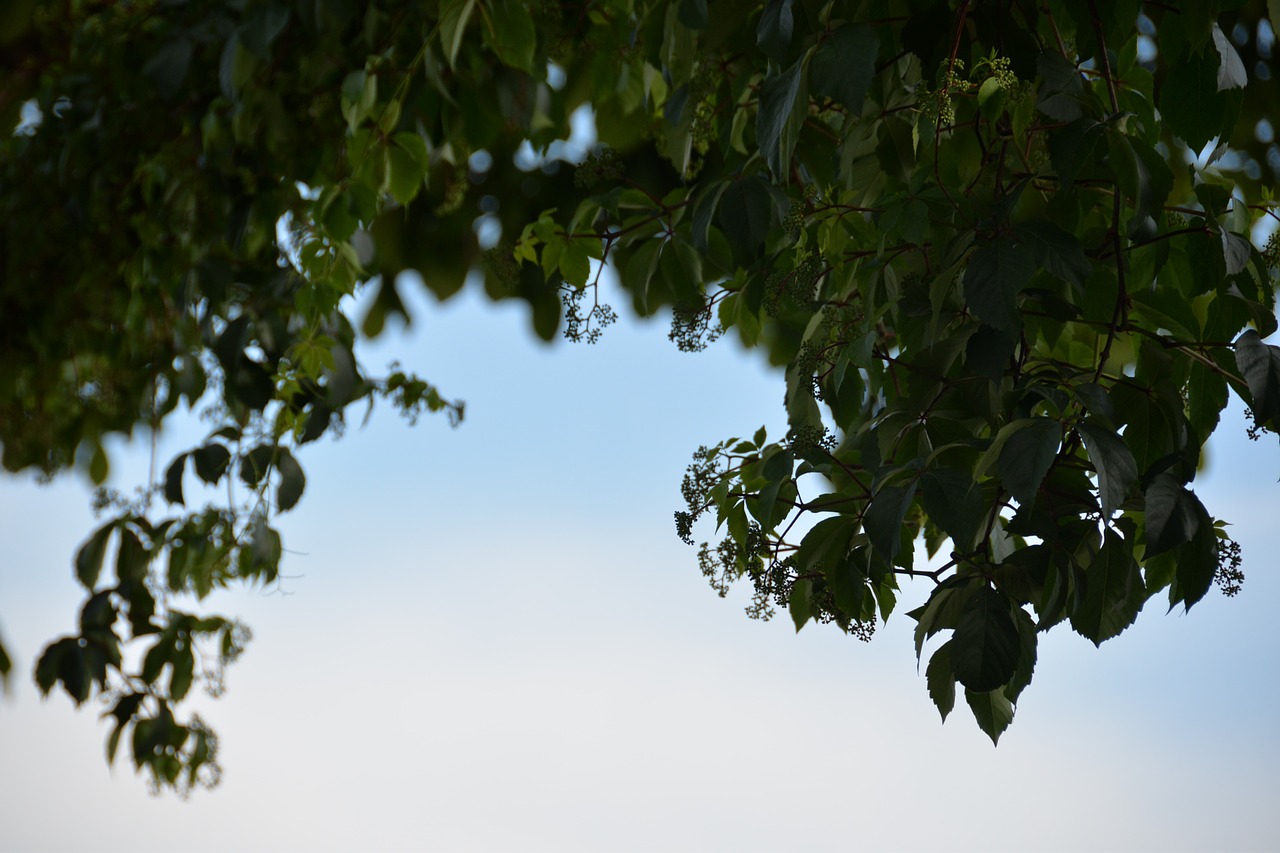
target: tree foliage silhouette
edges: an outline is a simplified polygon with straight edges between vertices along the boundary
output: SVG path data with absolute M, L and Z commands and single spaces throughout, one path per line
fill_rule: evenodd
M 415 280 L 444 300 L 474 280 L 494 300 L 524 300 L 536 334 L 594 341 L 616 314 L 597 295 L 602 268 L 615 270 L 639 315 L 670 311 L 672 341 L 689 351 L 729 333 L 786 368 L 787 435 L 771 442 L 763 430 L 698 449 L 675 523 L 686 541 L 712 519 L 721 541 L 701 545 L 698 563 L 720 592 L 740 579 L 754 586 L 753 616 L 785 608 L 798 629 L 814 619 L 867 639 L 894 608 L 901 577 L 934 585 L 915 618 L 917 654 L 938 634 L 926 666 L 927 689 L 945 719 L 961 692 L 981 728 L 996 742 L 1033 675 L 1038 634 L 1063 622 L 1097 644 L 1124 631 L 1155 596 L 1189 609 L 1213 588 L 1240 589 L 1240 551 L 1192 488 L 1202 452 L 1233 392 L 1251 409 L 1254 435 L 1280 428 L 1280 349 L 1273 345 L 1277 264 L 1276 221 L 1273 63 L 1277 2 L 1098 3 L 1093 0 L 894 0 L 883 2 L 625 0 L 573 3 L 449 0 L 420 4 L 334 0 L 109 3 L 78 0 L 56 7 L 14 2 L 1 13 L 0 264 L 0 449 L 8 471 L 82 469 L 101 484 L 110 470 L 103 437 L 159 428 L 179 408 L 207 407 L 216 422 L 206 441 L 174 458 L 136 500 L 105 500 L 112 512 L 73 559 L 87 596 L 76 633 L 51 643 L 35 666 L 40 689 L 106 699 L 112 758 L 123 740 L 155 784 L 185 790 L 217 780 L 216 739 L 201 720 L 175 714 L 196 682 L 219 690 L 222 668 L 243 650 L 247 628 L 198 607 L 214 588 L 276 579 L 283 546 L 272 520 L 305 498 L 302 450 L 371 398 L 460 420 L 464 409 L 418 376 L 373 373 L 352 352 L 358 335 L 377 336 Z M 600 143 L 581 163 L 555 159 L 576 110 L 589 108 Z M 225 501 L 188 506 L 188 486 L 225 487 Z M 361 286 L 377 295 L 358 323 L 348 299 Z M 532 165 L 513 156 L 527 144 L 543 158 Z M 916 564 L 917 539 L 938 559 Z

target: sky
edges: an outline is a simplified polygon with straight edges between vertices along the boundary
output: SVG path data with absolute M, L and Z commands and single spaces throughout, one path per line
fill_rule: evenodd
M 224 781 L 214 792 L 154 797 L 124 759 L 108 769 L 102 748 L 109 729 L 94 702 L 77 711 L 62 693 L 41 701 L 29 674 L 42 645 L 72 629 L 81 600 L 70 557 L 94 526 L 85 481 L 73 475 L 47 487 L 14 475 L 0 479 L 0 626 L 19 670 L 0 706 L 0 850 L 853 850 L 1280 850 L 1277 626 L 1280 451 L 1274 436 L 1250 444 L 1238 409 L 1222 427 L 1197 493 L 1243 545 L 1247 582 L 1235 600 L 1213 591 L 1188 615 L 1151 601 L 1132 630 L 1098 648 L 1061 626 L 1042 638 L 1036 675 L 997 749 L 960 706 L 943 726 L 916 668 L 908 609 L 928 595 L 927 580 L 906 588 L 898 611 L 867 645 L 828 627 L 748 620 L 746 591 L 720 600 L 698 573 L 694 550 L 677 539 L 672 521 L 684 468 L 696 446 L 767 427 L 784 433 L 783 377 L 727 339 L 701 354 L 678 353 L 661 322 L 622 321 L 593 346 L 533 341 L 523 306 L 493 306 L 469 291 L 445 305 L 413 298 L 414 325 L 364 348 L 371 368 L 396 359 L 467 402 L 466 421 L 455 431 L 439 416 L 410 427 L 385 406 L 339 441 L 323 440 L 300 456 L 309 480 L 299 507 L 280 522 L 287 552 L 281 587 L 218 593 L 207 606 L 247 620 L 255 636 L 217 701 L 200 696 L 194 705 L 221 736 Z M 147 473 L 146 445 L 119 451 L 112 481 L 127 490 Z M 201 440 L 198 424 L 162 439 L 161 460 Z

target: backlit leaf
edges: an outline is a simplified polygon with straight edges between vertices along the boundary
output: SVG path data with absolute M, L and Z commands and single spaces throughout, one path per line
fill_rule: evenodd
M 1006 683 L 1014 675 L 1020 655 L 1020 641 L 1015 623 L 1010 615 L 1008 599 L 1002 593 L 985 585 L 973 590 L 960 615 L 958 624 L 949 643 L 952 668 L 956 677 L 968 690 L 982 692 L 992 690 Z

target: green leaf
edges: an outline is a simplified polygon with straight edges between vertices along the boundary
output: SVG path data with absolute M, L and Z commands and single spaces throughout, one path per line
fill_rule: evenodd
M 801 630 L 805 624 L 812 616 L 811 604 L 812 582 L 807 579 L 800 579 L 793 582 L 788 601 L 789 611 L 797 632 Z
M 412 154 L 403 148 L 393 145 L 386 147 L 388 187 L 393 198 L 402 205 L 406 205 L 416 197 L 422 188 L 425 171 L 424 165 Z
M 1199 518 L 1196 512 L 1198 500 L 1169 473 L 1160 473 L 1153 478 L 1145 493 L 1145 518 L 1146 544 L 1143 560 L 1147 559 L 1187 542 L 1195 535 L 1199 525 Z
M 1234 88 L 1243 88 L 1247 85 L 1248 79 L 1243 62 L 1234 47 L 1227 38 L 1216 22 L 1212 24 L 1212 37 L 1215 49 L 1219 57 L 1217 81 L 1217 88 L 1219 92 Z
M 809 74 L 811 93 L 817 97 L 829 97 L 842 105 L 854 116 L 860 115 L 863 102 L 874 76 L 878 49 L 878 38 L 874 30 L 865 26 L 845 24 L 829 34 L 815 49 L 810 65 Z
M 773 228 L 777 214 L 776 207 L 765 181 L 757 175 L 730 182 L 724 191 L 718 209 L 718 219 L 720 227 L 728 240 L 736 263 L 747 268 L 762 254 L 768 236 Z
M 1076 426 L 1098 476 L 1100 494 L 1104 517 L 1110 518 L 1127 496 L 1130 489 L 1138 477 L 1137 465 L 1132 453 L 1123 440 L 1112 430 L 1100 424 L 1082 422 Z
M 1219 543 L 1212 521 L 1202 504 L 1193 497 L 1194 505 L 1192 509 L 1198 521 L 1197 528 L 1190 541 L 1177 549 L 1174 581 L 1170 590 L 1170 607 L 1182 601 L 1187 610 L 1200 601 L 1212 586 L 1218 567 Z
M 211 442 L 190 453 L 194 461 L 196 474 L 207 484 L 215 484 L 226 472 L 230 459 L 230 451 L 223 445 L 215 442 Z
M 180 649 L 176 649 L 170 661 L 171 665 L 171 674 L 169 690 L 170 699 L 175 702 L 181 701 L 187 694 L 193 682 L 194 670 L 194 656 L 189 643 Z
M 441 46 L 450 68 L 454 68 L 468 21 L 476 4 L 476 0 L 442 0 L 439 27 Z
M 121 526 L 120 531 L 120 539 L 116 560 L 116 575 L 122 586 L 144 589 L 150 556 L 135 532 L 127 527 Z
M 1046 418 L 1032 418 L 1026 426 L 1010 434 L 999 454 L 998 468 L 1001 484 L 1024 506 L 1034 503 L 1036 495 L 1055 458 L 1061 439 L 1061 424 L 1054 420 Z
M 1002 331 L 1017 327 L 1016 297 L 1029 282 L 1035 270 L 1034 257 L 1026 245 L 1007 238 L 1001 238 L 973 252 L 965 272 L 963 288 L 965 304 L 987 325 Z
M 1247 267 L 1252 255 L 1252 245 L 1248 239 L 1236 233 L 1223 229 L 1220 233 L 1221 242 L 1226 272 L 1228 276 L 1234 276 L 1244 271 Z
M 525 3 L 501 0 L 487 6 L 490 17 L 486 20 L 490 23 L 487 33 L 490 45 L 504 64 L 531 74 L 535 72 L 534 62 L 537 37 L 532 17 Z
M 109 474 L 109 461 L 102 444 L 95 439 L 92 443 L 93 448 L 89 466 L 89 476 L 95 486 L 103 485 Z
M 179 92 L 187 76 L 193 51 L 192 42 L 184 36 L 166 42 L 160 49 L 143 67 L 143 72 L 161 98 L 168 100 Z
M 576 288 L 585 287 L 590 275 L 590 262 L 588 254 L 586 241 L 579 239 L 566 239 L 559 263 L 559 269 L 566 283 Z
M 1032 247 L 1037 262 L 1048 272 L 1063 281 L 1078 287 L 1082 287 L 1092 271 L 1092 265 L 1084 253 L 1083 248 L 1078 238 L 1046 220 L 1030 220 L 1020 224 L 1017 229 L 1018 238 Z
M 185 471 L 186 460 L 189 454 L 183 453 L 176 457 L 166 469 L 164 488 L 164 496 L 167 502 L 185 505 L 183 490 L 183 478 Z
M 1021 607 L 1015 607 L 1012 612 L 1020 640 L 1020 650 L 1019 661 L 1013 677 L 1003 689 L 1005 697 L 1011 702 L 1016 703 L 1021 693 L 1032 681 L 1038 654 L 1038 633 L 1035 622 L 1031 615 Z
M 1249 329 L 1239 336 L 1234 345 L 1236 363 L 1249 388 L 1252 399 L 1251 407 L 1258 425 L 1280 426 L 1280 347 L 1264 344 L 1256 331 Z
M 887 486 L 882 487 L 872 500 L 863 518 L 863 525 L 875 553 L 888 564 L 892 564 L 897 556 L 901 542 L 901 531 L 904 518 L 915 494 L 915 481 L 907 485 Z
M 270 444 L 258 444 L 240 457 L 239 474 L 241 481 L 251 488 L 255 488 L 267 474 L 272 464 L 272 459 L 275 454 L 275 447 Z
M 775 179 L 780 183 L 788 183 L 791 161 L 799 129 L 808 111 L 808 102 L 803 93 L 804 66 L 800 59 L 785 72 L 765 79 L 761 85 L 757 118 L 757 143 Z
M 281 476 L 280 484 L 277 490 L 277 502 L 279 510 L 283 512 L 292 509 L 298 502 L 305 488 L 305 475 L 302 468 L 288 449 L 281 447 L 278 451 L 276 466 Z
M 954 707 L 956 692 L 955 688 L 956 680 L 952 670 L 950 655 L 951 642 L 947 641 L 934 652 L 926 669 L 926 680 L 929 694 L 940 713 L 943 723 Z
M 1120 537 L 1114 530 L 1107 529 L 1103 546 L 1085 570 L 1086 592 L 1083 600 L 1070 615 L 1070 621 L 1073 629 L 1097 645 L 1121 633 L 1134 622 L 1146 599 L 1146 592 L 1139 566 L 1134 558 L 1131 544 Z
M 781 66 L 785 63 L 793 37 L 794 27 L 794 18 L 792 10 L 792 0 L 770 0 L 764 9 L 757 27 L 757 46 L 775 63 Z
M 976 692 L 966 688 L 965 697 L 979 726 L 991 739 L 994 744 L 998 744 L 999 737 L 1009 727 L 1014 715 L 1014 710 L 1010 701 L 1006 698 L 1002 689 L 998 689 L 986 692 Z
M 707 0 L 681 0 L 678 11 L 678 18 L 681 24 L 690 29 L 699 30 L 705 29 L 709 24 L 709 18 L 707 4 Z
M 94 532 L 78 551 L 75 560 L 75 566 L 77 578 L 86 589 L 92 591 L 96 585 L 101 572 L 108 540 L 117 523 L 114 519 Z
M 1225 104 L 1218 90 L 1218 58 L 1217 53 L 1206 51 L 1202 54 L 1191 54 L 1171 69 L 1159 93 L 1158 104 L 1161 116 L 1170 129 L 1185 141 L 1193 151 L 1198 153 L 1209 141 L 1220 133 L 1225 116 Z
M 951 537 L 957 549 L 966 551 L 972 548 L 985 511 L 980 487 L 972 476 L 961 471 L 948 468 L 939 468 L 927 472 L 922 479 L 923 507 L 928 516 Z
M 956 677 L 970 691 L 984 692 L 995 689 L 1009 681 L 1017 668 L 1020 652 L 1020 640 L 1016 626 L 1010 615 L 1010 603 L 1003 593 L 984 585 L 974 590 L 961 612 L 957 626 L 949 643 L 951 663 Z

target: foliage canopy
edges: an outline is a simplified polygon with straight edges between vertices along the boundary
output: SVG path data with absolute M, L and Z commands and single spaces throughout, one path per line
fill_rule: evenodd
M 786 609 L 798 629 L 814 619 L 865 638 L 894 610 L 900 577 L 934 584 L 914 618 L 917 654 L 939 633 L 925 670 L 928 691 L 945 720 L 960 695 L 995 742 L 1033 676 L 1038 634 L 1063 623 L 1098 644 L 1126 630 L 1153 597 L 1190 608 L 1217 583 L 1229 595 L 1240 587 L 1240 552 L 1192 489 L 1203 449 L 1233 392 L 1251 408 L 1255 434 L 1280 428 L 1280 349 L 1263 340 L 1276 331 L 1277 240 L 1258 245 L 1277 220 L 1272 68 L 1276 1 L 896 0 L 892 2 L 608 0 L 590 2 L 263 0 L 23 3 L 0 14 L 0 215 L 0 450 L 7 471 L 83 469 L 99 484 L 110 470 L 103 437 L 159 427 L 180 407 L 208 406 L 217 422 L 206 442 L 176 457 L 137 501 L 117 500 L 73 560 L 87 596 L 76 633 L 50 644 L 35 666 L 39 688 L 107 699 L 111 758 L 123 740 L 157 785 L 182 789 L 216 780 L 216 740 L 200 719 L 179 720 L 174 711 L 199 680 L 215 686 L 248 635 L 234 620 L 187 611 L 218 586 L 273 581 L 282 553 L 272 518 L 295 507 L 306 490 L 298 449 L 335 428 L 353 403 L 385 397 L 406 412 L 464 413 L 427 381 L 401 372 L 377 377 L 353 355 L 357 335 L 377 336 L 416 281 L 444 300 L 472 281 L 494 299 L 524 300 L 536 334 L 594 340 L 615 315 L 597 296 L 601 268 L 615 270 L 639 315 L 671 311 L 673 342 L 694 351 L 727 332 L 786 368 L 787 436 L 771 442 L 763 430 L 699 449 L 685 479 L 677 530 L 686 541 L 711 516 L 722 542 L 700 546 L 699 565 L 721 594 L 738 579 L 754 586 L 753 616 Z M 574 112 L 589 107 L 600 144 L 582 163 L 554 159 Z M 226 500 L 189 507 L 186 488 L 196 481 L 226 489 Z M 347 298 L 363 285 L 377 296 L 358 322 Z M 937 564 L 917 565 L 914 544 L 921 537 Z

